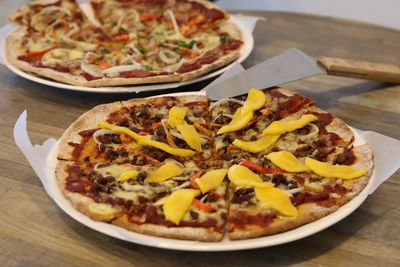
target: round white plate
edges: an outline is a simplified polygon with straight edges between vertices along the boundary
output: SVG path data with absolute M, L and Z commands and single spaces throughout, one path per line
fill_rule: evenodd
M 244 16 L 238 16 L 232 15 L 229 20 L 236 24 L 242 32 L 244 43 L 240 50 L 241 56 L 237 60 L 226 66 L 200 77 L 183 82 L 163 83 L 156 84 L 124 86 L 108 87 L 87 87 L 71 85 L 43 78 L 34 74 L 22 71 L 9 63 L 5 56 L 4 61 L 9 69 L 16 74 L 29 80 L 42 84 L 62 89 L 95 93 L 126 93 L 150 91 L 157 90 L 170 89 L 195 83 L 217 76 L 221 74 L 231 67 L 233 63 L 244 61 L 250 54 L 254 46 L 254 40 L 252 32 L 243 19 L 240 19 Z
M 286 232 L 269 236 L 262 237 L 245 240 L 231 241 L 226 236 L 219 242 L 206 242 L 190 241 L 156 237 L 141 234 L 129 231 L 111 224 L 95 221 L 73 208 L 69 200 L 65 198 L 57 184 L 54 172 L 57 163 L 56 158 L 58 147 L 58 142 L 48 156 L 47 165 L 47 172 L 46 176 L 52 196 L 57 205 L 66 213 L 77 221 L 92 229 L 107 235 L 126 241 L 143 245 L 166 249 L 189 251 L 231 251 L 273 246 L 294 241 L 306 237 L 323 230 L 338 222 L 353 212 L 364 202 L 368 195 L 375 179 L 375 170 L 372 174 L 370 181 L 361 193 L 349 202 L 341 207 L 335 212 L 316 221 Z M 354 145 L 360 145 L 367 142 L 354 131 L 355 139 Z M 194 93 L 179 93 L 169 95 L 185 95 Z M 196 94 L 202 94 L 202 92 L 196 92 Z

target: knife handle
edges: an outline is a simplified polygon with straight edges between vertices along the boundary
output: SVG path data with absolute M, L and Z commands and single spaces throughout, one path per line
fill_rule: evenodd
M 318 57 L 318 63 L 324 67 L 329 75 L 341 76 L 348 77 L 371 80 L 375 80 L 394 83 L 400 83 L 400 67 L 394 65 L 382 63 L 378 63 L 362 61 L 358 61 L 346 59 L 326 57 Z

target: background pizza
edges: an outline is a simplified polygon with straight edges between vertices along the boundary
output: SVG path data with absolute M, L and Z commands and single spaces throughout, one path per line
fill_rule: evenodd
M 315 107 L 312 99 L 281 88 L 267 91 L 250 90 L 249 95 L 212 102 L 203 96 L 159 97 L 148 99 L 136 99 L 97 106 L 84 114 L 68 128 L 60 140 L 56 176 L 63 192 L 77 209 L 95 220 L 106 221 L 133 231 L 158 236 L 205 241 L 219 241 L 227 230 L 229 239 L 243 239 L 267 235 L 286 231 L 328 215 L 359 194 L 369 181 L 373 167 L 372 152 L 367 145 L 353 146 L 354 134 L 343 121 L 331 114 Z
M 80 9 L 76 2 L 72 0 L 34 1 L 16 11 L 9 19 L 22 26 L 8 36 L 6 42 L 7 59 L 13 65 L 23 70 L 69 84 L 85 86 L 100 86 L 164 82 L 183 81 L 195 78 L 228 64 L 239 57 L 239 50 L 243 43 L 241 32 L 229 19 L 229 14 L 208 2 L 199 0 L 157 1 L 120 1 L 116 0 L 106 1 L 92 1 L 91 4 L 95 17 L 99 23 L 92 23 Z

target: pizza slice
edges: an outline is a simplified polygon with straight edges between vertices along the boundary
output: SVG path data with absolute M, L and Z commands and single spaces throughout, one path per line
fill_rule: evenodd
M 244 161 L 239 165 L 233 165 L 229 170 L 228 175 L 230 180 L 229 201 L 228 235 L 230 239 L 245 239 L 284 232 L 319 219 L 333 212 L 360 193 L 367 184 L 373 168 L 372 153 L 367 144 L 350 149 L 354 156 L 354 162 L 349 165 L 340 165 L 322 162 L 312 158 L 297 158 L 288 151 L 272 152 L 267 156 L 273 161 L 270 169 L 263 168 L 256 163 Z

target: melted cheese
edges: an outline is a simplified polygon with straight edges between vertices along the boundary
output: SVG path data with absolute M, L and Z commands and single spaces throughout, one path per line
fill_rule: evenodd
M 74 49 L 56 48 L 44 54 L 41 60 L 43 64 L 50 65 L 60 64 L 68 60 L 82 59 L 84 56 L 84 52 L 79 50 Z

